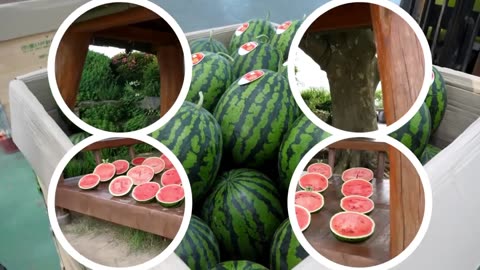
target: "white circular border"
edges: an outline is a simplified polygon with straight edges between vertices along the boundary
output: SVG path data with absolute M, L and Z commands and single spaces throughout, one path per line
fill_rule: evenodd
M 431 84 L 432 62 L 432 58 L 428 42 L 422 30 L 416 21 L 404 10 L 398 5 L 390 1 L 368 0 L 337 0 L 328 2 L 317 9 L 307 17 L 306 17 L 294 36 L 289 52 L 288 59 L 290 59 L 288 67 L 288 77 L 291 90 L 294 97 L 298 105 L 302 111 L 312 122 L 325 131 L 331 134 L 340 134 L 354 136 L 373 136 L 383 134 L 389 134 L 400 128 L 410 120 L 420 109 L 426 98 Z M 304 35 L 315 20 L 330 10 L 339 6 L 353 3 L 368 3 L 378 5 L 388 9 L 392 11 L 405 20 L 414 31 L 423 51 L 425 64 L 424 77 L 422 86 L 419 95 L 411 108 L 399 119 L 392 124 L 381 130 L 366 132 L 354 132 L 339 129 L 328 124 L 316 116 L 309 108 L 301 96 L 301 89 L 296 82 L 295 69 L 295 65 L 300 42 Z
M 398 265 L 409 257 L 416 249 L 424 238 L 430 223 L 432 214 L 432 206 L 433 202 L 431 185 L 426 171 L 423 166 L 413 153 L 405 146 L 400 142 L 386 135 L 377 137 L 365 136 L 362 138 L 373 139 L 380 142 L 384 142 L 396 148 L 413 164 L 419 175 L 423 186 L 425 201 L 425 208 L 422 222 L 416 235 L 410 244 L 399 255 L 388 261 L 381 264 L 369 267 L 362 267 L 362 269 L 377 270 L 391 269 Z M 350 267 L 339 264 L 328 259 L 319 253 L 308 241 L 300 229 L 295 213 L 295 193 L 298 181 L 293 179 L 300 179 L 305 167 L 308 163 L 318 152 L 334 143 L 346 139 L 359 138 L 346 135 L 339 135 L 337 136 L 330 136 L 313 147 L 301 160 L 295 170 L 290 185 L 287 201 L 287 205 L 289 217 L 293 231 L 299 242 L 309 255 L 321 264 L 330 269 L 348 270 L 359 269 L 358 267 Z
M 118 134 L 122 136 L 136 132 L 140 132 L 146 134 L 150 134 L 157 130 L 169 121 L 179 110 L 187 96 L 192 78 L 192 62 L 190 48 L 187 38 L 183 31 L 172 16 L 160 7 L 152 2 L 148 1 L 122 0 L 93 0 L 86 3 L 78 8 L 68 16 L 66 20 L 61 24 L 52 41 L 49 51 L 47 67 L 48 77 L 49 82 L 52 93 L 55 100 L 62 111 L 74 124 L 91 134 Z M 137 5 L 148 9 L 156 13 L 170 25 L 177 37 L 182 48 L 185 68 L 185 74 L 181 90 L 176 100 L 168 112 L 151 125 L 138 130 L 120 133 L 101 130 L 86 123 L 76 116 L 67 105 L 62 97 L 56 80 L 55 67 L 55 63 L 58 47 L 65 33 L 72 24 L 81 16 L 92 9 L 102 5 L 115 3 L 124 3 Z
M 179 245 L 185 235 L 188 228 L 192 213 L 192 206 L 193 202 L 191 189 L 186 172 L 181 163 L 173 153 L 168 148 L 158 141 L 146 135 L 140 134 L 124 134 L 123 138 L 129 138 L 139 140 L 151 145 L 161 152 L 166 155 L 178 171 L 185 191 L 185 208 L 182 222 L 178 232 L 168 247 L 157 256 L 141 264 L 127 267 L 115 267 L 107 266 L 96 263 L 80 254 L 68 241 L 62 232 L 57 219 L 55 207 L 56 190 L 61 175 L 64 169 L 72 158 L 84 148 L 98 141 L 105 139 L 113 138 L 112 136 L 104 135 L 96 135 L 88 137 L 79 143 L 73 146 L 60 161 L 53 174 L 49 185 L 47 203 L 48 215 L 52 229 L 58 241 L 65 251 L 77 261 L 90 269 L 107 270 L 116 270 L 120 269 L 131 270 L 135 270 L 152 269 L 159 266 L 168 256 L 170 256 Z

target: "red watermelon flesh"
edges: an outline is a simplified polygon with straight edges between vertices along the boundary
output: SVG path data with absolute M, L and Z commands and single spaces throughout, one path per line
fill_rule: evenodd
M 147 157 L 137 157 L 133 159 L 132 159 L 131 163 L 135 166 L 142 165 L 142 164 L 146 158 Z
M 143 202 L 149 201 L 155 198 L 156 195 L 160 189 L 160 185 L 158 183 L 154 182 L 148 182 L 142 184 L 135 187 L 132 192 L 132 196 L 136 201 Z
M 170 185 L 162 188 L 160 190 L 157 195 L 157 199 L 162 202 L 168 203 L 172 203 L 177 202 L 183 199 L 185 196 L 184 190 L 182 186 L 178 185 Z
M 117 160 L 111 163 L 116 167 L 116 174 L 119 175 L 123 174 L 127 172 L 130 166 L 129 162 L 126 160 Z
M 154 173 L 157 174 L 164 170 L 165 166 L 165 164 L 164 160 L 159 157 L 149 157 L 142 162 L 142 165 L 144 165 L 152 167 L 154 169 Z
M 346 240 L 363 239 L 369 236 L 374 232 L 375 226 L 374 220 L 364 214 L 353 212 L 341 212 L 336 214 L 331 218 L 330 223 L 330 228 L 334 234 Z
M 172 163 L 165 154 L 163 154 L 159 157 L 163 160 L 165 164 L 165 169 L 168 170 L 175 167 L 173 165 Z
M 314 163 L 310 165 L 309 165 L 307 169 L 307 172 L 312 173 L 310 172 L 319 173 L 323 175 L 329 179 L 332 175 L 332 169 L 328 164 L 322 163 Z
M 111 181 L 109 185 L 109 191 L 112 196 L 123 196 L 129 193 L 133 186 L 133 181 L 130 177 L 126 176 L 118 176 Z
M 149 182 L 153 179 L 154 175 L 154 171 L 151 167 L 144 165 L 139 165 L 132 168 L 127 172 L 127 176 L 131 177 L 134 185 L 138 185 Z
M 79 188 L 86 190 L 92 189 L 96 187 L 97 187 L 100 182 L 100 176 L 96 174 L 88 174 L 81 177 L 78 183 Z
M 180 185 L 182 184 L 181 179 L 176 169 L 171 169 L 164 172 L 161 177 L 161 184 L 164 186 L 175 184 L 176 185 Z
M 345 211 L 357 212 L 360 213 L 367 214 L 371 212 L 374 208 L 374 202 L 370 199 L 366 197 L 355 195 L 350 195 L 352 196 L 347 196 L 341 199 L 340 204 L 341 208 Z
M 354 179 L 346 182 L 342 185 L 341 191 L 344 196 L 356 195 L 366 197 L 371 197 L 373 194 L 373 185 L 369 182 L 362 179 Z
M 102 182 L 106 182 L 110 180 L 114 177 L 116 172 L 116 168 L 114 164 L 110 163 L 102 163 L 98 165 L 97 165 L 93 173 L 99 175 L 100 177 L 100 181 Z
M 295 211 L 298 224 L 301 230 L 302 231 L 306 230 L 309 226 L 311 221 L 311 215 L 309 211 L 304 207 L 303 206 L 295 205 Z
M 322 192 L 327 189 L 328 185 L 328 180 L 324 175 L 317 173 L 306 173 L 300 178 L 299 183 L 299 184 L 302 189 L 317 192 Z
M 343 181 L 347 181 L 355 179 L 362 179 L 367 181 L 371 181 L 372 180 L 374 176 L 373 171 L 367 168 L 357 167 L 353 168 L 352 168 L 345 170 L 342 174 L 342 179 Z
M 324 198 L 320 193 L 308 191 L 297 191 L 295 194 L 295 205 L 297 205 L 305 207 L 310 213 L 314 213 L 320 211 L 324 204 Z

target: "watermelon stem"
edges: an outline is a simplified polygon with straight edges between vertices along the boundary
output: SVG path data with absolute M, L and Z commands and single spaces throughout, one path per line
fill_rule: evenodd
M 213 30 L 210 30 L 209 43 L 212 43 L 213 37 Z
M 234 62 L 234 59 L 229 55 L 223 52 L 218 52 L 216 53 L 223 56 L 232 62 Z
M 270 11 L 267 11 L 266 19 L 267 23 L 270 19 Z
M 277 71 L 278 74 L 281 74 L 283 71 L 283 69 L 288 67 L 288 65 L 284 67 L 283 64 L 284 64 L 283 55 L 281 55 L 279 61 Z
M 202 108 L 204 97 L 203 98 L 203 93 L 201 90 L 199 93 L 199 100 L 196 106 L 197 110 L 198 109 Z
M 268 43 L 269 39 L 269 36 L 268 36 L 264 34 L 257 36 L 256 39 L 265 38 L 263 42 L 266 43 Z

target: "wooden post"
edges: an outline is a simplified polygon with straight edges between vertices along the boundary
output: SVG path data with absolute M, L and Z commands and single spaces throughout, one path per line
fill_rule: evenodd
M 183 83 L 184 73 L 185 72 L 183 52 L 179 42 L 178 44 L 165 46 L 159 46 L 157 49 L 157 57 L 160 73 L 160 98 L 161 100 L 160 111 L 161 117 L 172 107 L 179 95 Z
M 333 170 L 335 164 L 336 154 L 336 149 L 332 148 L 329 148 L 328 151 L 328 163 L 329 165 L 332 169 Z
M 393 12 L 380 6 L 371 5 L 371 16 L 376 39 L 378 60 L 384 101 L 385 113 L 387 124 L 392 124 L 407 112 L 415 102 L 420 92 L 424 77 L 424 59 L 421 46 L 414 32 L 404 20 Z M 390 251 L 391 257 L 395 257 L 409 245 L 418 231 L 423 217 L 424 205 L 424 195 L 420 178 L 412 164 L 395 147 L 390 147 L 389 151 L 390 165 L 390 182 L 391 232 Z

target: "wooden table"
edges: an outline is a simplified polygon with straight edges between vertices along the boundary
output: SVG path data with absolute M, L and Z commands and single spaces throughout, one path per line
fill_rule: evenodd
M 375 233 L 369 239 L 364 242 L 358 243 L 350 243 L 342 242 L 336 239 L 330 230 L 329 225 L 330 218 L 335 214 L 342 211 L 339 204 L 342 197 L 341 190 L 342 179 L 340 175 L 335 175 L 330 179 L 328 189 L 323 193 L 325 200 L 324 208 L 320 212 L 313 214 L 310 227 L 304 231 L 304 235 L 312 246 L 321 254 L 330 260 L 343 265 L 354 267 L 365 267 L 377 265 L 390 260 L 390 208 L 389 197 L 390 189 L 389 180 L 379 181 L 373 180 L 374 190 L 374 194 L 371 198 L 375 204 L 375 208 L 370 216 L 375 221 L 376 227 Z

